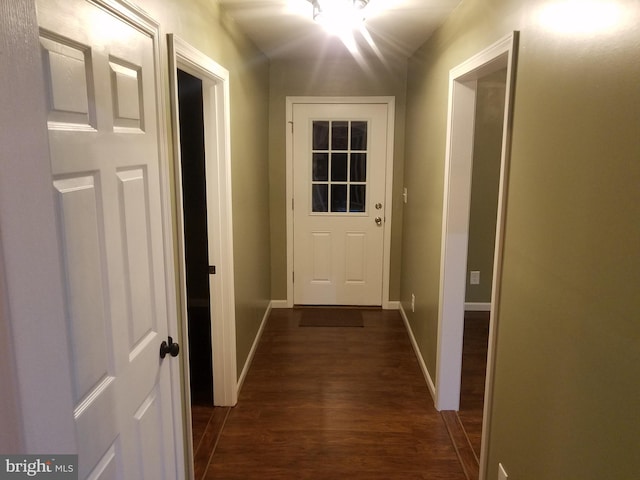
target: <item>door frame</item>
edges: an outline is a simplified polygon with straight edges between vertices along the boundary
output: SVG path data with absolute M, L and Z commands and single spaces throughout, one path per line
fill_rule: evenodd
M 389 291 L 391 247 L 393 184 L 394 144 L 395 114 L 395 97 L 391 96 L 335 97 L 310 96 L 286 96 L 286 198 L 287 260 L 287 307 L 292 308 L 294 304 L 293 294 L 294 290 L 293 272 L 294 268 L 293 250 L 294 246 L 294 232 L 293 197 L 294 186 L 293 165 L 293 109 L 295 104 L 385 104 L 387 108 L 387 150 L 385 156 L 385 187 L 384 218 L 382 299 L 382 309 L 388 309 L 393 308 L 389 299 Z
M 211 320 L 214 404 L 218 406 L 234 406 L 237 402 L 238 385 L 237 379 L 235 314 L 231 176 L 229 74 L 227 70 L 176 35 L 167 34 L 169 56 L 170 88 L 172 118 L 177 236 L 177 259 L 179 278 L 182 344 L 188 349 L 186 271 L 184 237 L 183 199 L 178 109 L 177 68 L 203 80 L 203 96 L 207 198 L 207 224 L 211 227 L 208 232 L 209 243 L 213 242 L 211 264 L 216 265 L 215 281 L 210 282 L 210 298 L 216 299 L 211 305 Z M 188 400 L 185 406 L 190 416 L 189 367 L 188 353 L 182 357 L 185 396 Z
M 473 158 L 474 125 L 477 82 L 479 78 L 506 67 L 507 71 L 497 215 L 489 333 L 480 466 L 480 479 L 485 479 L 488 459 L 487 442 L 492 396 L 498 323 L 508 179 L 518 37 L 518 32 L 513 32 L 456 67 L 450 70 L 443 216 L 437 352 L 436 405 L 437 410 L 459 410 L 466 278 L 466 270 L 471 184 L 471 169 Z

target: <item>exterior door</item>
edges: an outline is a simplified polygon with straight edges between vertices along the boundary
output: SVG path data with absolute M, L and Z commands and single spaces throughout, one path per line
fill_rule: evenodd
M 73 412 L 79 457 L 79 478 L 132 479 L 183 479 L 181 432 L 173 419 L 181 410 L 179 399 L 173 399 L 170 378 L 171 354 L 162 359 L 159 354 L 161 342 L 168 339 L 169 311 L 165 256 L 171 252 L 164 244 L 161 197 L 159 116 L 156 80 L 157 42 L 149 22 L 114 2 L 90 2 L 83 0 L 37 0 L 44 74 L 48 90 L 49 139 L 58 227 L 64 265 L 70 364 L 75 407 Z
M 294 286 L 294 304 L 321 305 L 382 305 L 386 155 L 387 151 L 387 122 L 388 108 L 386 104 L 300 104 L 293 105 Z

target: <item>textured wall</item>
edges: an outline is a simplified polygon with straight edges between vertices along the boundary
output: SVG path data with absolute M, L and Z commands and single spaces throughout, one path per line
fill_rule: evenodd
M 268 148 L 269 64 L 267 59 L 220 9 L 217 2 L 202 0 L 138 0 L 138 4 L 160 23 L 163 34 L 174 33 L 227 69 L 230 75 L 232 192 L 236 310 L 237 361 L 239 376 L 245 363 L 270 299 L 270 245 L 268 164 L 266 160 Z
M 402 214 L 403 150 L 406 83 L 406 61 L 400 60 L 385 64 L 375 60 L 366 61 L 366 68 L 351 57 L 335 59 L 326 58 L 321 61 L 297 60 L 292 61 L 274 60 L 271 65 L 269 129 L 270 133 L 269 170 L 271 189 L 271 231 L 272 299 L 283 300 L 287 297 L 286 254 L 286 175 L 285 104 L 287 96 L 394 96 L 396 102 L 392 228 L 391 245 L 390 300 L 399 300 L 400 257 Z
M 465 302 L 490 303 L 491 293 L 498 198 L 506 83 L 506 70 L 501 70 L 478 80 L 477 91 L 472 176 L 471 199 L 469 218 L 469 235 Z M 470 285 L 470 271 L 480 271 L 480 284 Z
M 640 323 L 637 319 L 640 308 L 640 160 L 640 64 L 637 60 L 640 43 L 640 4 L 636 1 L 581 2 L 484 0 L 463 2 L 441 29 L 410 59 L 408 84 L 405 179 L 411 196 L 404 215 L 401 301 L 407 311 L 412 291 L 416 293 L 419 309 L 409 318 L 430 371 L 435 372 L 443 180 L 447 111 L 448 70 L 515 29 L 521 31 L 515 98 L 511 167 L 508 183 L 506 225 L 497 338 L 494 397 L 490 407 L 488 479 L 496 479 L 498 462 L 502 462 L 512 479 L 570 479 L 635 478 L 640 468 L 637 409 L 640 402 Z M 590 19 L 585 16 L 593 8 L 598 9 Z M 567 10 L 566 21 L 557 22 Z

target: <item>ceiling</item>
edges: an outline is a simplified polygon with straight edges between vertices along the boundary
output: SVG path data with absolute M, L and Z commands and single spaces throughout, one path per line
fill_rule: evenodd
M 353 37 L 356 47 L 347 48 L 338 37 L 330 35 L 312 19 L 312 7 L 308 0 L 217 0 L 228 14 L 265 54 L 272 59 L 295 59 L 333 56 L 358 55 L 365 57 L 375 55 L 382 58 L 397 57 L 409 57 L 448 16 L 461 0 L 371 0 L 366 8 L 366 17 L 365 27 L 370 36 L 369 42 L 360 32 L 355 32 Z

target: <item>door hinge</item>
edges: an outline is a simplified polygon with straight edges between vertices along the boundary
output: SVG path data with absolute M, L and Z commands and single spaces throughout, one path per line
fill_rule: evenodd
M 292 210 L 294 210 L 294 198 L 292 198 Z
M 294 131 L 294 125 L 293 121 L 292 121 L 287 122 L 291 125 L 291 133 L 295 132 Z
M 295 283 L 295 272 L 292 272 L 292 282 Z
M 210 276 L 211 275 L 215 275 L 216 273 L 216 266 L 214 265 L 210 265 L 208 268 Z

